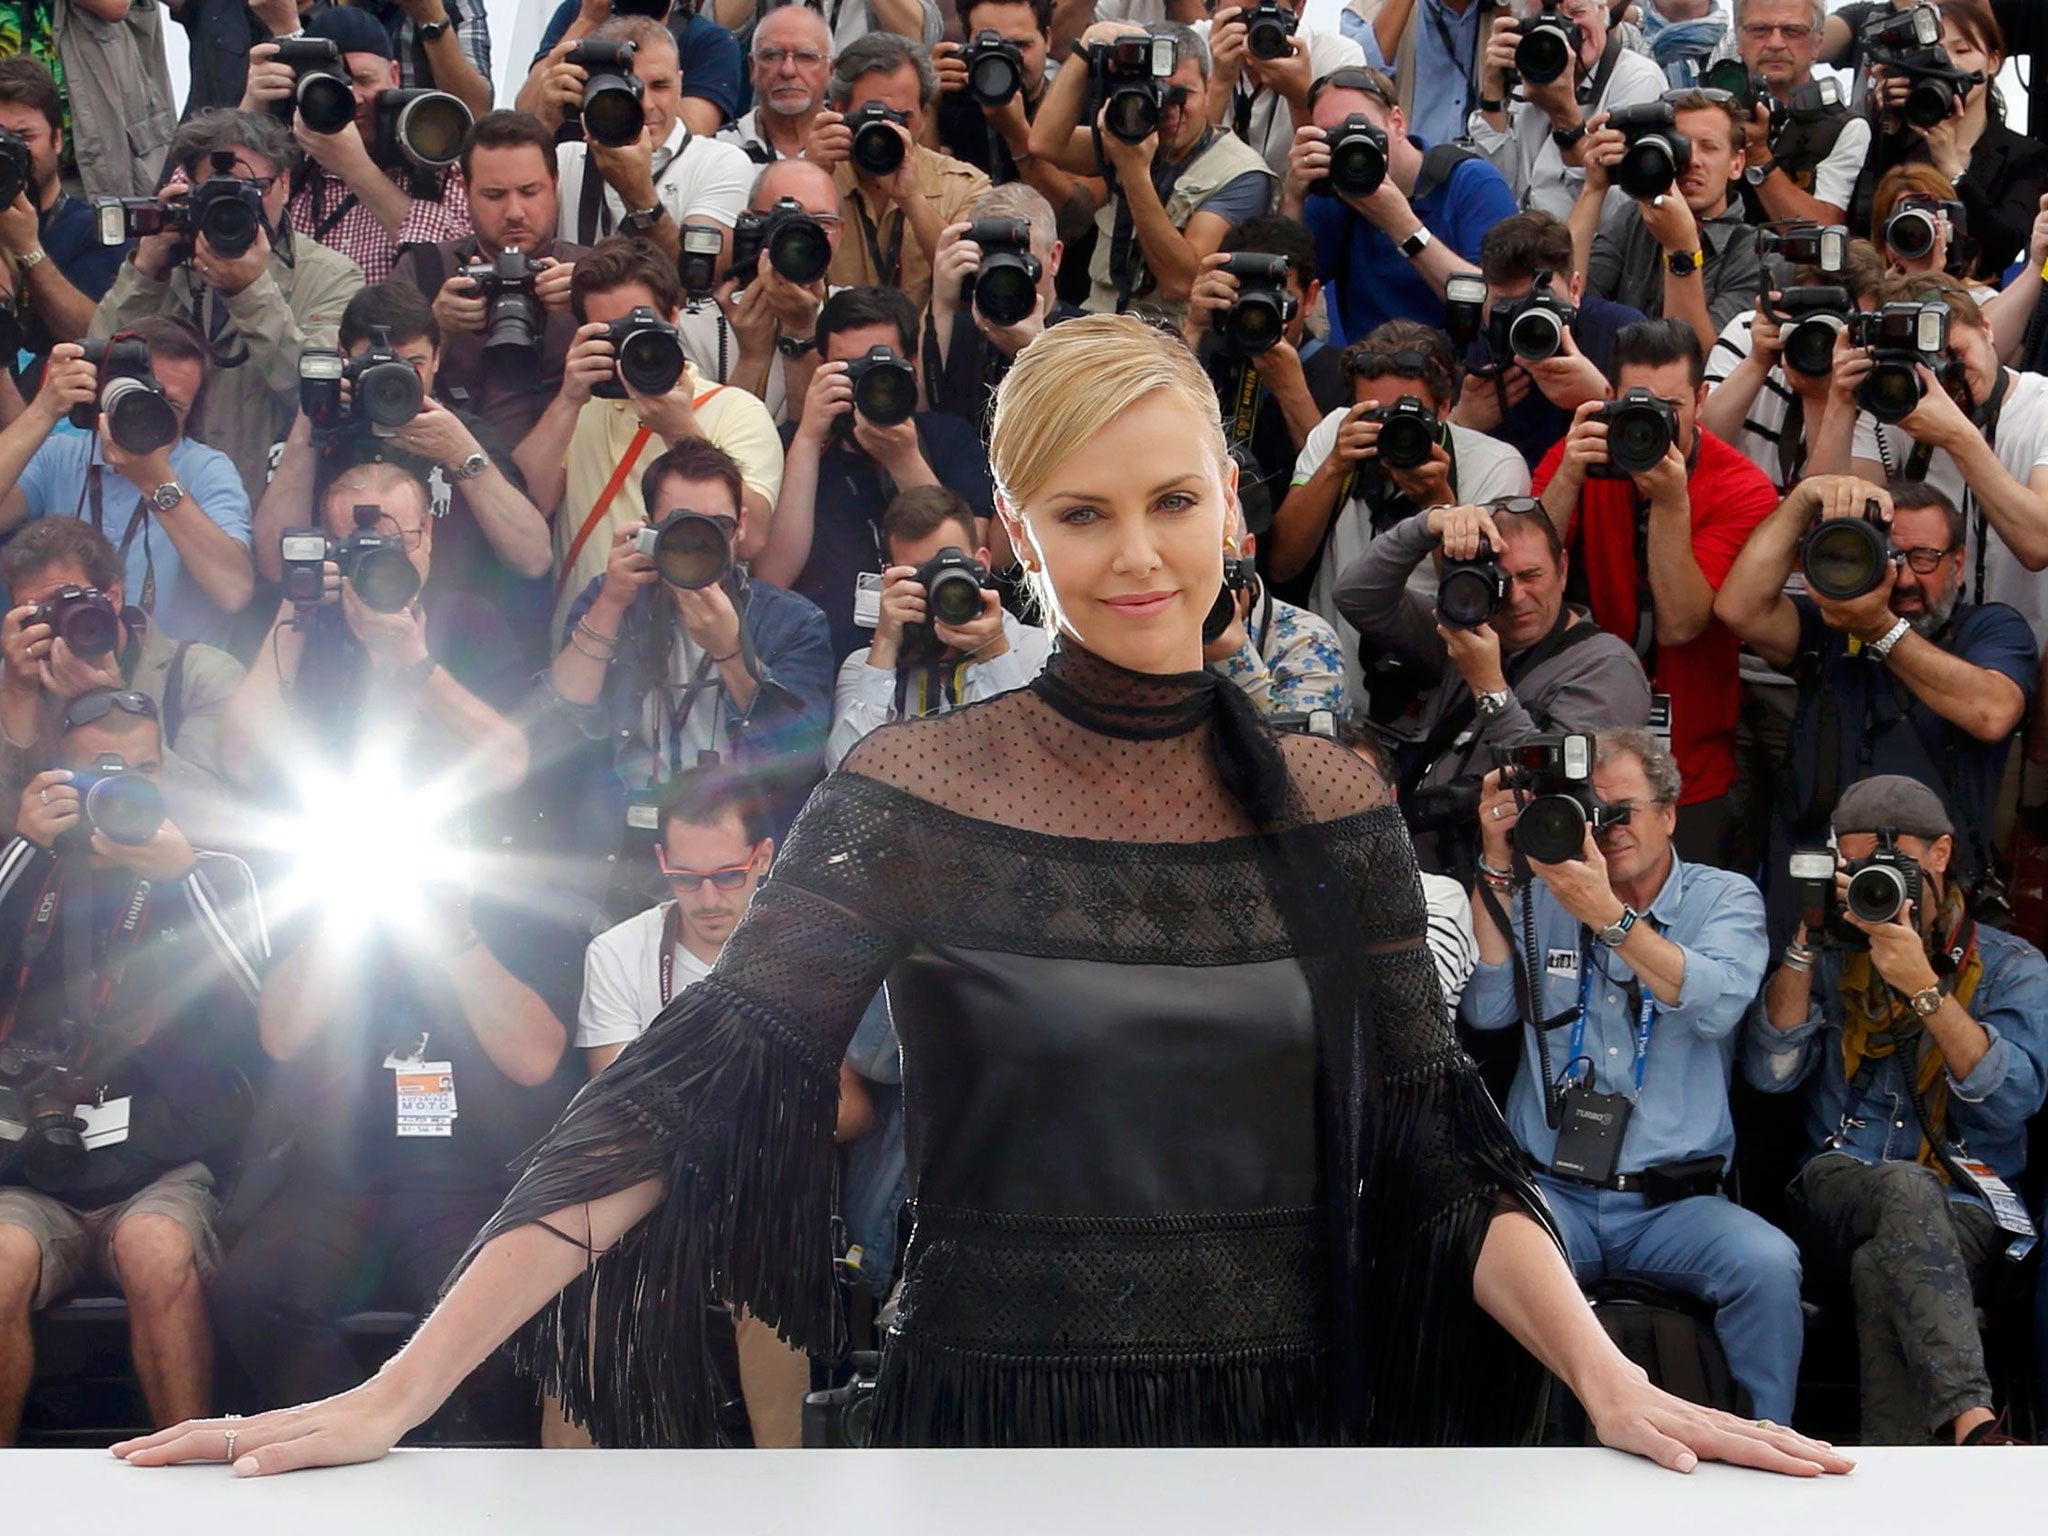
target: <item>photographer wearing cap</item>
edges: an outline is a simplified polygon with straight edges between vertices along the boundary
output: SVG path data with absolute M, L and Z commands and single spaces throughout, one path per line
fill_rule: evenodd
M 888 553 L 873 641 L 849 655 L 839 666 L 825 766 L 833 769 L 863 737 L 891 720 L 936 714 L 1028 684 L 1043 667 L 1052 645 L 1046 629 L 1021 622 L 1005 611 L 990 573 L 990 554 L 971 508 L 952 490 L 935 484 L 908 489 L 895 497 L 882 517 L 881 535 Z M 935 574 L 964 589 L 964 579 L 980 582 L 976 616 L 953 623 L 935 613 L 929 580 Z M 947 557 L 965 557 L 969 565 L 946 565 Z M 966 606 L 957 592 L 947 602 Z
M 605 569 L 612 534 L 638 524 L 643 512 L 639 489 L 642 467 L 662 451 L 686 440 L 705 440 L 731 454 L 744 468 L 749 516 L 765 525 L 782 481 L 781 444 L 765 405 L 749 391 L 706 381 L 690 362 L 675 326 L 684 299 L 675 263 L 646 241 L 614 235 L 577 263 L 571 283 L 571 307 L 579 328 L 566 360 L 561 390 L 514 454 L 534 505 L 553 520 L 557 596 L 549 633 L 557 633 L 573 597 Z M 645 343 L 636 351 L 664 359 L 673 382 L 664 393 L 643 393 L 629 381 L 614 335 L 617 328 Z M 752 529 L 742 555 L 752 555 L 766 530 Z
M 575 813 L 587 834 L 583 852 L 652 831 L 646 817 L 667 783 L 690 768 L 718 761 L 741 769 L 786 822 L 819 773 L 819 754 L 831 721 L 832 671 L 825 620 L 811 602 L 752 575 L 735 558 L 748 516 L 740 470 L 733 458 L 703 441 L 684 441 L 651 462 L 641 478 L 647 522 L 613 534 L 603 575 L 582 589 L 570 610 L 546 686 L 582 739 L 608 745 L 607 775 L 598 794 L 582 784 Z M 640 860 L 620 860 L 609 905 L 615 910 L 634 910 L 654 893 Z
M 1586 179 L 1585 155 L 1589 118 L 1621 108 L 1655 101 L 1666 88 L 1665 75 L 1651 59 L 1626 47 L 1613 28 L 1608 0 L 1560 0 L 1555 9 L 1578 40 L 1568 68 L 1551 83 L 1524 82 L 1511 97 L 1507 74 L 1517 70 L 1516 52 L 1534 17 L 1534 7 L 1521 22 L 1505 14 L 1494 17 L 1481 54 L 1478 98 L 1467 124 L 1471 141 L 1507 179 L 1521 206 L 1567 219 Z M 1626 201 L 1617 190 L 1606 194 L 1611 209 Z
M 131 1355 L 151 1420 L 161 1425 L 210 1408 L 213 1348 L 203 1288 L 217 1268 L 215 1182 L 235 1154 L 255 1064 L 247 1030 L 269 952 L 254 879 L 240 859 L 195 851 L 155 797 L 164 755 L 153 701 L 139 693 L 98 688 L 72 698 L 55 732 L 55 764 L 22 789 L 14 836 L 0 851 L 0 985 L 5 985 L 6 1051 L 0 1058 L 0 1104 L 30 1121 L 24 1134 L 0 1143 L 0 1446 L 12 1443 L 34 1372 L 30 1315 L 94 1282 L 115 1286 L 128 1302 Z
M 1714 595 L 1751 531 L 1779 501 L 1763 472 L 1698 423 L 1704 394 L 1702 349 L 1691 327 L 1675 318 L 1631 324 L 1617 335 L 1610 360 L 1614 401 L 1581 405 L 1566 440 L 1553 448 L 1532 476 L 1535 491 L 1579 565 L 1596 621 L 1632 645 L 1668 709 L 1670 741 L 1684 775 L 1685 797 L 1679 807 L 1678 848 L 1693 863 L 1714 864 L 1728 858 L 1729 791 L 1735 780 L 1734 736 L 1739 707 L 1738 640 L 1713 614 Z M 1664 451 L 1651 462 L 1648 450 L 1661 443 Z
M 1105 20 L 1089 27 L 1078 47 L 1108 46 L 1121 38 L 1171 39 L 1175 65 L 1159 98 L 1155 130 L 1134 143 L 1107 127 L 1109 103 L 1096 103 L 1088 58 L 1079 51 L 1054 80 L 1032 129 L 1032 152 L 1083 178 L 1103 177 L 1107 194 L 1095 213 L 1096 243 L 1090 266 L 1091 290 L 1082 308 L 1095 313 L 1132 310 L 1167 323 L 1179 323 L 1205 257 L 1216 252 L 1231 229 L 1269 208 L 1277 176 L 1259 152 L 1215 123 L 1211 52 L 1199 32 L 1178 22 L 1155 22 L 1143 27 Z
M 339 339 L 346 358 L 400 363 L 419 377 L 418 411 L 397 428 L 378 428 L 360 417 L 316 425 L 303 407 L 290 435 L 280 447 L 277 470 L 256 511 L 254 541 L 257 569 L 268 583 L 282 580 L 280 536 L 301 522 L 307 507 L 319 504 L 335 475 L 352 464 L 393 461 L 425 484 L 435 525 L 435 561 L 442 589 L 465 592 L 497 608 L 539 661 L 544 656 L 545 632 L 552 553 L 548 523 L 528 499 L 512 454 L 486 422 L 434 398 L 442 355 L 440 332 L 432 311 L 414 286 L 395 281 L 364 287 L 344 310 Z M 355 383 L 345 380 L 340 387 L 352 401 Z
M 483 792 L 518 788 L 530 758 L 525 734 L 508 717 L 527 694 L 530 674 L 503 617 L 489 604 L 430 582 L 435 528 L 426 487 L 401 465 L 381 461 L 347 468 L 334 479 L 321 503 L 328 552 L 315 568 L 286 571 L 286 595 L 244 681 L 229 701 L 223 719 L 221 753 L 231 780 L 248 789 L 268 789 L 302 771 L 306 760 L 349 763 L 363 739 L 394 731 L 404 742 L 407 761 L 469 770 Z
M 301 348 L 332 346 L 342 309 L 362 283 L 362 272 L 347 256 L 294 234 L 286 214 L 288 175 L 299 155 L 287 129 L 269 113 L 215 111 L 201 114 L 184 123 L 172 145 L 171 161 L 179 173 L 160 196 L 167 204 L 189 199 L 191 187 L 224 176 L 250 183 L 260 192 L 261 219 L 251 248 L 238 257 L 221 256 L 203 233 L 166 232 L 139 238 L 93 318 L 88 335 L 100 340 L 159 315 L 188 319 L 205 338 L 215 366 L 199 440 L 233 458 L 252 505 L 266 484 L 271 447 L 288 431 L 298 405 Z
M 756 165 L 768 165 L 779 159 L 804 157 L 815 118 L 824 105 L 833 56 L 831 33 L 821 13 L 802 5 L 783 4 L 768 11 L 754 27 L 748 54 L 754 106 L 717 134 L 719 140 L 737 145 Z
M 1743 69 L 1766 84 L 1769 95 L 1750 108 L 1741 198 L 1752 223 L 1797 219 L 1826 224 L 1840 223 L 1850 209 L 1871 143 L 1870 119 L 1849 109 L 1833 86 L 1823 87 L 1813 78 L 1827 15 L 1825 0 L 1733 0 L 1734 21 Z
M 334 132 L 315 131 L 303 111 L 293 115 L 290 133 L 305 157 L 292 171 L 289 217 L 301 235 L 350 257 L 371 283 L 387 277 L 402 246 L 461 238 L 470 231 L 469 208 L 459 170 L 427 171 L 410 164 L 399 143 L 386 142 L 376 105 L 380 93 L 399 88 L 399 71 L 388 34 L 380 23 L 360 8 L 342 6 L 321 10 L 307 20 L 304 36 L 331 42 L 341 51 L 340 69 L 347 75 L 355 103 L 355 116 Z M 240 108 L 245 112 L 266 113 L 291 100 L 299 75 L 290 65 L 275 62 L 276 43 L 253 46 L 248 81 Z
M 1533 1163 L 1580 1282 L 1633 1274 L 1710 1304 L 1729 1370 L 1762 1418 L 1789 1421 L 1806 1321 L 1799 1308 L 1799 1251 L 1785 1234 L 1722 1193 L 1736 1138 L 1727 1103 L 1737 1039 L 1764 971 L 1764 900 L 1743 876 L 1686 862 L 1672 845 L 1679 793 L 1678 767 L 1664 743 L 1645 729 L 1600 734 L 1589 780 L 1573 787 L 1599 810 L 1597 831 L 1581 800 L 1582 845 L 1551 864 L 1518 852 L 1547 802 L 1569 798 L 1539 779 L 1535 790 L 1502 786 L 1500 769 L 1488 774 L 1479 806 L 1480 860 L 1471 903 L 1480 956 L 1458 1013 L 1474 1029 L 1521 1029 L 1523 1058 L 1508 1097 L 1508 1125 Z
M 944 485 L 960 493 L 983 528 L 994 513 L 988 458 L 973 427 L 959 416 L 915 410 L 919 394 L 915 352 L 918 318 L 907 297 L 895 289 L 860 286 L 834 292 L 819 312 L 816 329 L 820 362 L 812 377 L 798 418 L 782 428 L 788 458 L 773 521 L 753 568 L 758 576 L 806 597 L 826 614 L 835 665 L 869 640 L 884 566 L 881 519 L 896 494 L 916 486 Z
M 1516 214 L 1515 197 L 1497 170 L 1481 156 L 1455 143 L 1433 144 L 1412 133 L 1389 80 L 1373 69 L 1345 68 L 1316 80 L 1307 98 L 1307 121 L 1295 129 L 1281 192 L 1280 211 L 1305 223 L 1315 237 L 1321 267 L 1333 292 L 1333 340 L 1362 337 L 1388 319 L 1406 318 L 1442 327 L 1445 280 L 1478 262 L 1485 232 Z M 1342 189 L 1332 180 L 1331 140 L 1360 116 L 1384 139 L 1384 173 L 1370 192 Z
M 1926 785 L 1958 809 L 1968 836 L 1957 848 L 1956 871 L 1971 876 L 1989 867 L 1988 837 L 2014 733 L 2032 703 L 2039 671 L 2037 646 L 2023 616 L 2004 603 L 1963 603 L 1963 516 L 1938 490 L 1924 483 L 1893 482 L 1889 488 L 1850 477 L 1812 477 L 1802 480 L 1747 541 L 1715 600 L 1715 613 L 1768 663 L 1792 675 L 1800 685 L 1790 753 L 1775 814 L 1770 864 L 1773 915 L 1789 925 L 1790 901 L 1780 899 L 1779 874 L 1790 851 L 1825 842 L 1828 817 L 1846 787 L 1874 774 L 1904 776 Z M 1869 526 L 1875 537 L 1852 541 L 1853 530 L 1835 531 L 1836 553 L 1811 540 L 1814 529 L 1845 520 Z M 1805 595 L 1785 595 L 1787 579 L 1804 564 Z
M 1417 820 L 1417 792 L 1476 783 L 1490 764 L 1489 752 L 1542 732 L 1587 732 L 1647 723 L 1651 700 L 1641 662 L 1625 642 L 1601 630 L 1588 613 L 1565 602 L 1568 562 L 1557 532 L 1538 504 L 1523 497 L 1490 505 L 1437 506 L 1386 529 L 1338 579 L 1334 601 L 1366 650 L 1392 652 L 1423 668 L 1427 693 L 1414 723 L 1420 739 L 1398 779 L 1425 866 L 1469 875 L 1470 800 L 1454 819 Z M 1440 553 L 1437 580 L 1452 562 L 1481 562 L 1475 574 L 1492 607 L 1482 616 L 1461 606 L 1447 615 L 1436 597 L 1412 589 L 1417 570 Z
M 219 798 L 225 782 L 219 747 L 220 715 L 245 671 L 225 650 L 166 637 L 140 609 L 127 605 L 120 564 L 107 537 L 79 519 L 49 517 L 30 524 L 0 549 L 0 582 L 12 606 L 0 623 L 0 810 L 10 817 L 23 785 L 47 762 L 46 750 L 65 705 L 86 692 L 107 687 L 141 692 L 155 703 L 162 726 L 162 785 L 175 813 L 187 826 L 214 828 L 211 814 L 232 814 Z
M 1698 337 L 1702 355 L 1711 350 L 1722 328 L 1738 313 L 1753 306 L 1764 281 L 1756 231 L 1731 193 L 1742 170 L 1747 130 L 1733 106 L 1715 93 L 1696 90 L 1667 93 L 1661 100 L 1670 113 L 1668 124 L 1635 140 L 1604 118 L 1596 118 L 1585 149 L 1585 184 L 1569 216 L 1577 269 L 1585 274 L 1587 291 L 1640 310 L 1646 317 L 1683 317 Z M 1689 141 L 1690 150 L 1665 159 L 1678 161 L 1674 180 L 1650 198 L 1630 196 L 1619 208 L 1603 211 L 1605 192 L 1645 140 L 1668 136 Z
M 552 132 L 529 114 L 500 111 L 480 116 L 465 142 L 460 162 L 473 225 L 471 237 L 413 246 L 400 253 L 391 277 L 411 284 L 429 300 L 443 339 L 436 385 L 442 398 L 488 422 L 503 442 L 516 443 L 532 430 L 560 385 L 566 356 L 576 334 L 569 290 L 574 264 L 589 252 L 555 237 L 559 218 L 558 155 Z M 518 294 L 539 309 L 539 323 L 526 325 L 532 341 L 508 367 L 506 351 L 493 349 L 493 318 L 504 302 L 496 291 L 462 272 L 470 266 L 497 266 L 506 255 L 523 256 L 541 268 L 522 272 Z
M 1878 775 L 1847 788 L 1832 814 L 1838 859 L 1821 852 L 1804 901 L 1808 912 L 1744 1034 L 1744 1074 L 1762 1092 L 1806 1094 L 1806 1161 L 1790 1192 L 1809 1259 L 1849 1276 L 1861 1359 L 1861 1442 L 1868 1444 L 2013 1444 L 1995 1415 L 1972 1286 L 2023 1252 L 2033 1228 L 2011 1190 L 2027 1162 L 2026 1121 L 2041 1108 L 2048 1074 L 2048 962 L 2025 941 L 1975 922 L 1953 869 L 1955 827 L 1939 794 L 1913 779 Z
M 88 362 L 76 342 L 54 348 L 41 391 L 0 437 L 0 530 L 13 530 L 26 519 L 56 516 L 80 517 L 116 542 L 127 590 L 171 639 L 225 644 L 231 615 L 247 606 L 253 593 L 249 504 L 234 465 L 225 454 L 185 437 L 183 428 L 213 379 L 204 345 L 187 324 L 165 317 L 144 320 L 108 349 L 120 368 Z M 146 422 L 100 408 L 116 389 L 146 409 Z M 93 423 L 91 431 L 56 431 L 74 410 Z
M 1331 624 L 1344 649 L 1348 687 L 1358 699 L 1370 696 L 1355 628 L 1342 617 L 1335 598 L 1336 583 L 1380 533 L 1421 511 L 1460 503 L 1477 504 L 1528 493 L 1528 467 L 1513 450 L 1445 419 L 1455 390 L 1455 361 L 1442 334 L 1415 321 L 1391 321 L 1345 351 L 1342 360 L 1352 382 L 1353 404 L 1330 412 L 1311 432 L 1295 464 L 1291 488 L 1274 513 L 1261 566 L 1278 595 L 1307 607 Z M 1381 436 L 1393 413 L 1419 411 L 1415 434 L 1434 431 L 1427 459 L 1410 468 L 1381 462 Z M 1421 687 L 1419 678 L 1396 684 L 1390 678 L 1373 704 L 1377 719 L 1398 717 L 1407 702 L 1394 695 Z

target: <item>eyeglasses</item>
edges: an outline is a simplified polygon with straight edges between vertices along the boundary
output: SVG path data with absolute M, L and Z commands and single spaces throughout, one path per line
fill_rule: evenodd
M 1808 24 L 1789 24 L 1762 22 L 1743 23 L 1741 30 L 1744 37 L 1753 42 L 1764 42 L 1774 34 L 1779 34 L 1789 43 L 1803 43 L 1812 37 L 1814 29 Z
M 1939 548 L 1920 546 L 1906 549 L 1893 548 L 1888 552 L 1893 559 L 1902 560 L 1918 575 L 1927 575 L 1934 573 L 1953 552 L 1953 548 Z
M 758 861 L 758 854 L 751 856 L 743 863 L 708 871 L 697 871 L 673 868 L 667 864 L 665 853 L 657 849 L 657 861 L 662 873 L 670 885 L 679 893 L 694 893 L 708 880 L 716 890 L 730 891 L 742 888 Z
M 825 63 L 828 57 L 821 52 L 805 49 L 787 49 L 769 46 L 755 49 L 752 56 L 757 61 L 771 70 L 778 69 L 786 61 L 792 61 L 800 68 L 814 68 Z
M 62 729 L 64 733 L 101 720 L 116 710 L 142 718 L 158 720 L 158 705 L 147 695 L 133 690 L 100 690 L 81 695 L 68 706 L 63 716 Z

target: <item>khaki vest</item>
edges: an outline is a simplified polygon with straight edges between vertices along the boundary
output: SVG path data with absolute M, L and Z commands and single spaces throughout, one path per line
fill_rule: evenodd
M 1230 133 L 1220 133 L 1180 173 L 1165 199 L 1165 213 L 1175 228 L 1183 231 L 1201 202 L 1239 176 L 1254 170 L 1272 179 L 1273 173 L 1263 156 Z M 1115 313 L 1118 291 L 1110 267 L 1119 198 L 1111 198 L 1098 212 L 1095 219 L 1098 236 L 1090 268 L 1091 292 L 1085 308 L 1094 313 Z M 1136 269 L 1129 311 L 1177 328 L 1184 317 L 1186 302 L 1170 302 L 1158 297 L 1155 278 L 1146 268 L 1134 234 L 1131 245 Z

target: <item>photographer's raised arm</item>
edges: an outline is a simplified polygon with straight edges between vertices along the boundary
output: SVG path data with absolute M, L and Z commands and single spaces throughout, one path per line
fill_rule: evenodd
M 407 226 L 414 210 L 414 199 L 376 163 L 352 121 L 337 134 L 316 134 L 301 127 L 300 140 L 314 161 L 344 183 L 357 201 L 393 239 L 433 241 L 453 237 L 456 232 L 410 231 Z
M 0 533 L 12 532 L 30 517 L 32 509 L 20 483 L 23 472 L 69 408 L 58 403 L 56 391 L 47 384 L 15 419 L 0 431 L 0 483 L 7 488 L 0 495 Z
M 1091 95 L 1089 73 L 1085 58 L 1075 57 L 1065 63 L 1046 88 L 1030 130 L 1029 151 L 1037 159 L 1079 177 L 1098 177 L 1104 172 L 1095 152 L 1092 130 L 1082 121 Z M 1088 29 L 1090 35 L 1107 36 L 1125 32 L 1142 32 L 1143 28 L 1098 23 Z
M 283 579 L 280 536 L 287 528 L 304 525 L 312 519 L 315 506 L 316 458 L 309 421 L 303 411 L 296 416 L 264 493 L 255 507 L 252 522 L 252 545 L 256 571 L 266 583 L 277 584 Z
M 291 728 L 286 695 L 297 675 L 307 633 L 294 625 L 294 604 L 288 600 L 281 602 L 272 624 L 242 680 L 221 710 L 219 756 L 223 771 L 234 785 L 253 792 L 264 789 L 272 774 L 281 767 L 290 750 Z
M 493 1065 L 507 1078 L 521 1087 L 539 1087 L 551 1078 L 567 1045 L 567 1031 L 546 1002 L 528 985 L 514 976 L 472 928 L 440 962 L 473 1036 Z
M 1439 545 L 1439 535 L 1434 523 L 1451 508 L 1439 508 L 1413 515 L 1372 540 L 1361 555 L 1336 577 L 1332 596 L 1340 613 L 1362 636 L 1428 667 L 1432 680 L 1441 675 L 1446 661 L 1445 644 L 1438 631 L 1431 603 L 1408 589 L 1409 578 Z
M 1799 545 L 1817 507 L 1817 489 L 1837 483 L 1831 480 L 1809 480 L 1794 488 L 1773 512 L 1756 527 L 1737 556 L 1714 601 L 1713 613 L 1756 653 L 1774 667 L 1785 668 L 1797 653 L 1800 635 L 1799 611 L 1782 589 L 1796 562 Z

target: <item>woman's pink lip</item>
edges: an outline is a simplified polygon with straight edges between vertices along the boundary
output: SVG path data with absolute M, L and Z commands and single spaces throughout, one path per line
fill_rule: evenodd
M 1107 605 L 1129 613 L 1148 613 L 1161 607 L 1178 595 L 1176 591 L 1168 591 L 1125 595 L 1101 600 Z

